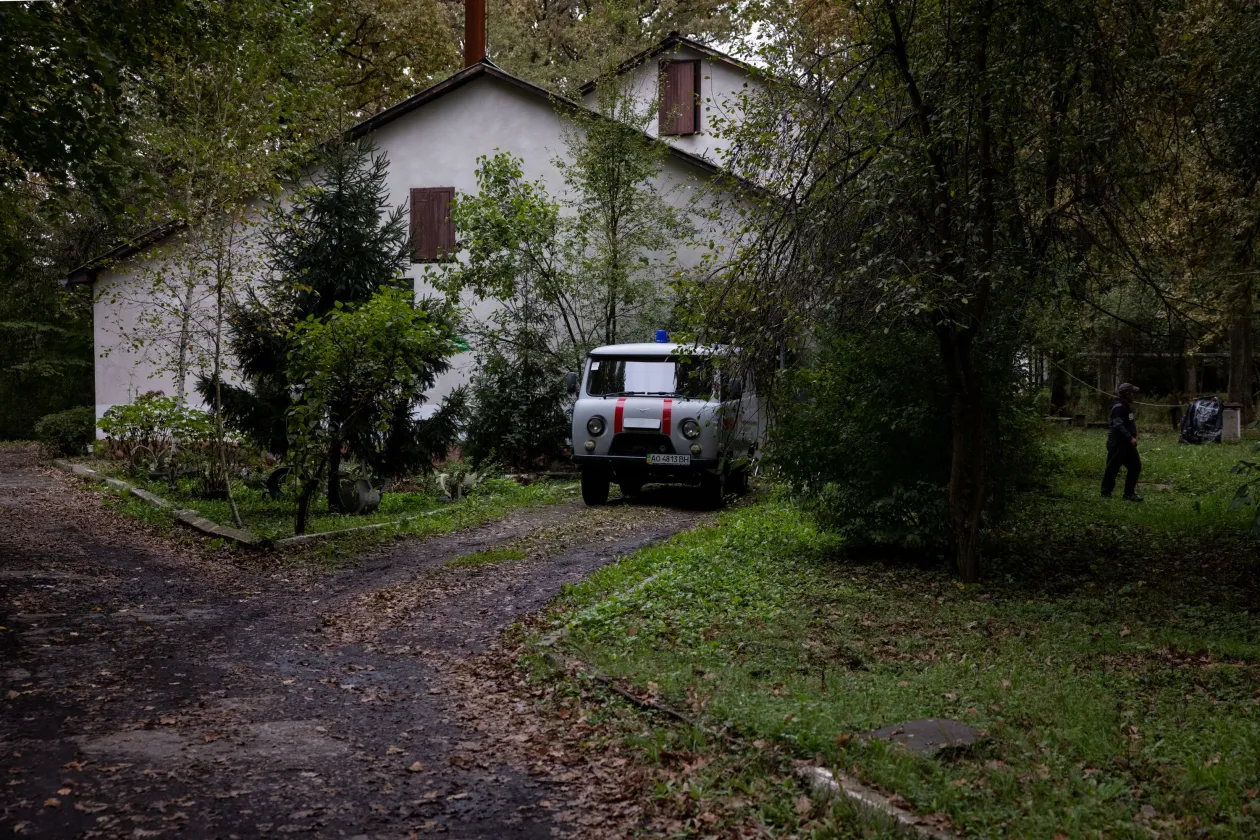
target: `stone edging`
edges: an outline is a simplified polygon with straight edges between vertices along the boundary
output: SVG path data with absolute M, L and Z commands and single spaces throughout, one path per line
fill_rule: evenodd
M 423 517 L 434 515 L 442 509 L 440 508 L 431 511 L 427 511 L 394 520 L 349 528 L 322 532 L 314 532 L 273 540 L 270 545 L 279 548 L 288 547 L 327 538 L 399 526 Z
M 928 824 L 918 815 L 893 803 L 888 797 L 843 774 L 839 774 L 825 768 L 813 765 L 800 767 L 798 771 L 799 776 L 821 797 L 844 797 L 860 810 L 889 821 L 901 832 L 930 840 L 958 840 L 957 835 L 945 829 Z
M 170 511 L 176 520 L 208 535 L 228 539 L 246 546 L 258 546 L 265 542 L 249 531 L 220 525 L 201 516 L 195 509 L 174 509 L 170 502 L 154 494 L 125 482 L 105 475 L 88 467 L 58 459 L 52 462 L 56 468 L 106 485 L 124 495 L 130 494 L 159 509 Z

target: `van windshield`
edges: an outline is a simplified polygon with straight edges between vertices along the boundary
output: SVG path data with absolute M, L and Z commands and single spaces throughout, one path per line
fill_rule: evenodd
M 590 359 L 587 380 L 587 395 L 595 396 L 657 395 L 696 399 L 707 399 L 712 395 L 714 381 L 712 364 L 708 358 L 651 357 L 638 356 L 622 357 L 601 355 Z

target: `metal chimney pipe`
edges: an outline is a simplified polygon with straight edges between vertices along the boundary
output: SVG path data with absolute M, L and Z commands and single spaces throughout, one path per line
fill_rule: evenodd
M 473 66 L 486 57 L 486 0 L 465 0 L 464 64 L 465 67 Z

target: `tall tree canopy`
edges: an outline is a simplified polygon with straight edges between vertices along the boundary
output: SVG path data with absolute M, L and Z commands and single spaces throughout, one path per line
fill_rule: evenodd
M 570 94 L 586 82 L 594 80 L 617 63 L 654 44 L 673 31 L 699 38 L 722 39 L 732 34 L 735 3 L 724 0 L 536 0 L 493 0 L 488 7 L 488 46 L 493 60 L 508 70 L 551 89 Z
M 935 344 L 949 407 L 950 445 L 946 504 L 959 570 L 966 579 L 976 578 L 982 515 L 993 496 L 994 408 L 1010 394 L 994 371 L 1012 370 L 1019 342 L 1011 340 L 1034 304 L 1082 272 L 1128 223 L 1128 185 L 1143 163 L 1134 130 L 1141 118 L 1143 68 L 1155 53 L 1153 10 L 1069 0 L 930 2 L 888 1 L 816 6 L 802 18 L 793 4 L 759 6 L 762 30 L 773 34 L 763 56 L 775 73 L 798 84 L 771 84 L 764 95 L 747 97 L 744 122 L 731 128 L 735 171 L 765 185 L 771 197 L 756 203 L 744 238 L 750 243 L 727 278 L 709 291 L 723 299 L 697 310 L 719 313 L 744 347 L 768 355 L 807 330 L 820 311 L 854 324 L 880 320 L 880 329 L 918 330 Z

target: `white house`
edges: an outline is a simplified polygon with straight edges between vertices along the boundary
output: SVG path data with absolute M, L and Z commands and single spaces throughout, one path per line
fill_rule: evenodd
M 468 52 L 465 69 L 355 126 L 352 138 L 370 137 L 389 159 L 389 188 L 392 204 L 407 203 L 411 210 L 413 262 L 409 273 L 419 295 L 429 290 L 424 277 L 441 249 L 454 243 L 454 231 L 444 211 L 454 193 L 475 190 L 476 158 L 503 150 L 523 160 L 526 178 L 541 180 L 553 197 L 563 194 L 564 182 L 552 159 L 564 154 L 568 114 L 594 104 L 594 86 L 585 89 L 584 104 L 560 98 L 495 66 L 484 57 L 484 37 L 466 37 Z M 705 132 L 708 124 L 746 84 L 756 84 L 756 72 L 736 60 L 687 39 L 675 35 L 622 65 L 620 71 L 644 99 L 654 99 L 657 79 L 666 79 L 660 115 L 650 132 L 671 146 L 658 186 L 664 198 L 680 208 L 693 208 L 696 199 L 719 173 L 720 142 Z M 153 308 L 146 301 L 143 273 L 161 269 L 160 248 L 178 239 L 178 226 L 168 224 L 108 252 L 70 273 L 67 282 L 94 284 L 95 384 L 97 416 L 147 390 L 162 390 L 171 395 L 178 389 L 173 377 L 122 338 Z M 472 355 L 463 354 L 429 395 L 429 407 L 469 378 Z M 698 264 L 704 252 L 679 242 L 678 265 L 684 268 Z M 694 217 L 697 227 L 713 224 L 698 211 Z

